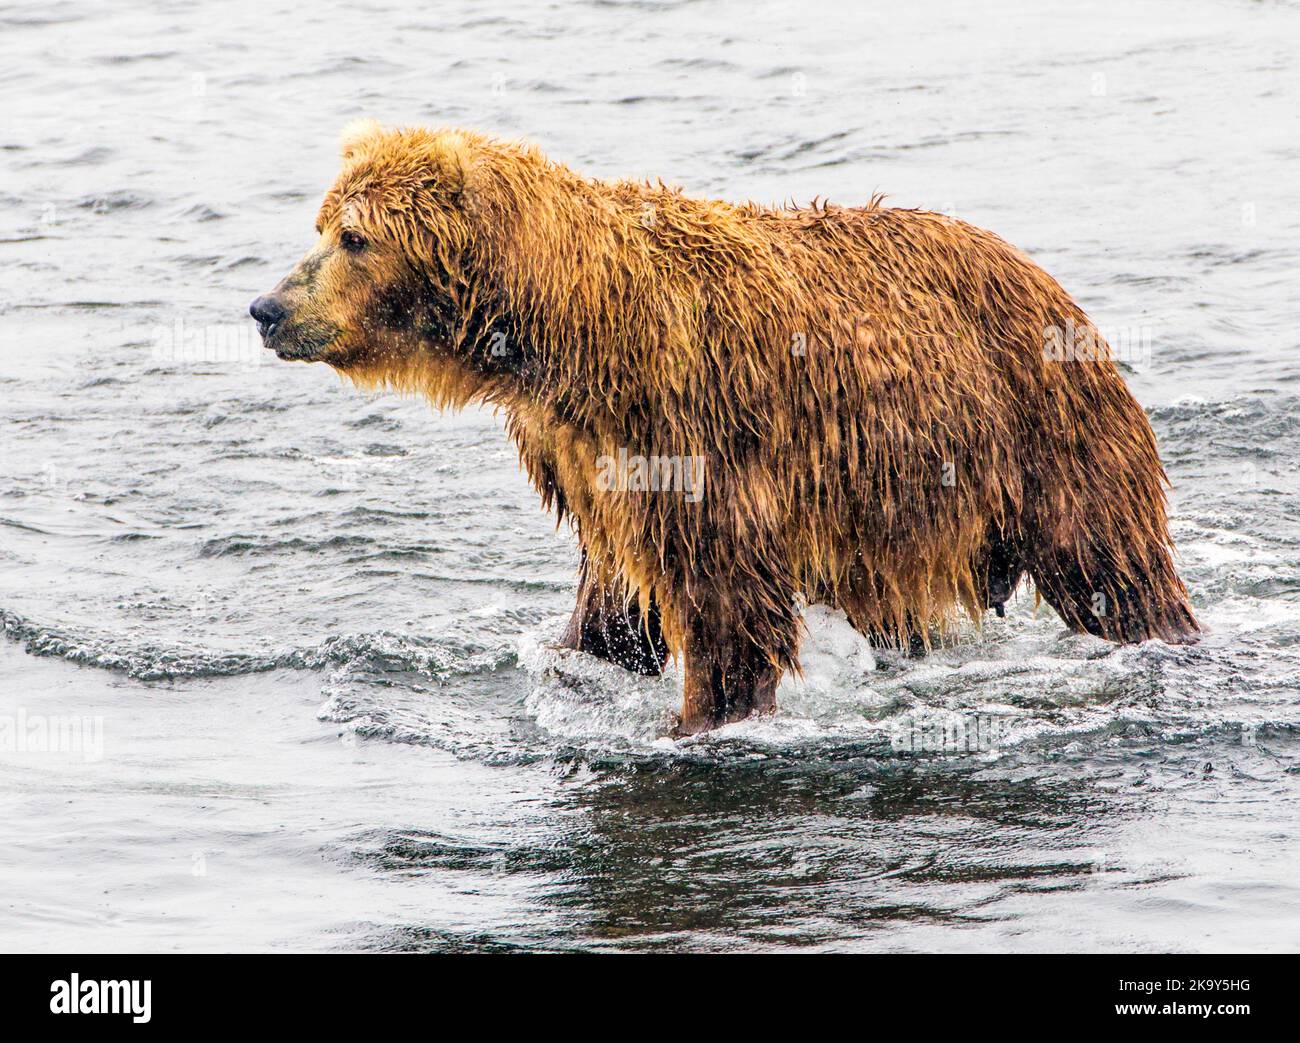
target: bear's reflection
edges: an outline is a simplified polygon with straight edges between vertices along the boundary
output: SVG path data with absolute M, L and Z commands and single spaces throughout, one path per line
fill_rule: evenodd
M 552 801 L 548 827 L 517 831 L 509 843 L 475 846 L 429 834 L 407 833 L 390 838 L 376 858 L 377 867 L 390 872 L 507 876 L 528 881 L 513 929 L 468 937 L 431 925 L 400 928 L 374 940 L 376 947 L 435 950 L 538 948 L 720 949 L 826 945 L 845 949 L 901 925 L 971 926 L 1001 918 L 992 905 L 1019 892 L 1079 887 L 1096 873 L 1114 870 L 1105 839 L 1117 823 L 1118 806 L 1084 782 L 1064 783 L 1046 771 L 999 774 L 966 762 L 855 758 L 800 762 L 782 757 L 587 765 Z

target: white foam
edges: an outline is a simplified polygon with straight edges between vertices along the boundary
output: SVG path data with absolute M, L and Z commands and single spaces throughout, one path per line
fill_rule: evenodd
M 544 645 L 531 639 L 527 649 L 521 649 L 520 664 L 537 677 L 537 683 L 525 701 L 525 708 L 547 732 L 572 740 L 621 740 L 648 744 L 668 735 L 675 724 L 680 698 L 679 680 L 671 666 L 661 678 L 642 677 L 581 652 Z

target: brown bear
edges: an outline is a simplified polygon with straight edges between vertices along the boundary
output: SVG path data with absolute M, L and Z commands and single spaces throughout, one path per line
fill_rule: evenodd
M 778 208 L 691 198 L 670 186 L 586 178 L 525 146 L 458 129 L 386 129 L 367 123 L 344 134 L 342 171 L 319 210 L 316 245 L 275 290 L 251 305 L 267 345 L 282 359 L 326 362 L 360 385 L 421 393 L 439 408 L 482 402 L 498 407 L 543 502 L 573 524 L 583 553 L 578 601 L 564 643 L 641 673 L 658 674 L 668 653 L 683 657 L 685 694 L 679 730 L 687 734 L 772 709 L 781 672 L 797 668 L 803 603 L 834 605 L 871 641 L 919 649 L 951 632 L 959 608 L 976 618 L 1002 605 L 1026 574 L 1071 628 L 1120 642 L 1188 640 L 1199 629 L 1171 557 L 1162 468 L 1152 430 L 1086 315 L 1048 274 L 998 236 L 942 214 L 869 205 Z M 1061 333 L 1082 334 L 1090 350 L 1073 352 Z

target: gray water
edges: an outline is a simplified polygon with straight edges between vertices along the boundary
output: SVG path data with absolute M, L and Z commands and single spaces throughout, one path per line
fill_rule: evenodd
M 1300 222 L 1300 6 L 1242 0 L 857 4 L 679 2 L 102 4 L 73 0 L 0 8 L 0 617 L 9 639 L 0 643 L 0 946 L 22 950 L 400 949 L 1295 950 L 1300 947 L 1300 424 L 1296 316 Z M 663 177 L 705 196 L 861 204 L 875 192 L 987 226 L 1033 253 L 1132 354 L 1127 378 L 1155 424 L 1172 482 L 1172 526 L 1206 639 L 1194 647 L 1118 647 L 1071 634 L 1024 590 L 1007 617 L 922 660 L 871 652 L 840 618 L 811 611 L 804 683 L 783 682 L 780 713 L 680 743 L 668 738 L 679 678 L 647 681 L 551 646 L 574 598 L 575 540 L 542 512 L 495 417 L 481 410 L 439 417 L 420 402 L 358 393 L 323 367 L 281 364 L 260 349 L 244 311 L 311 244 L 314 209 L 335 173 L 338 130 L 358 115 L 527 135 L 555 157 L 594 175 Z

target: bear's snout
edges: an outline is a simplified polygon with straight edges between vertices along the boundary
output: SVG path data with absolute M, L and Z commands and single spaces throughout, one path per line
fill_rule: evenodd
M 260 326 L 263 337 L 268 337 L 276 325 L 280 323 L 286 316 L 287 312 L 283 304 L 271 294 L 258 296 L 251 304 L 249 310 L 250 314 Z
M 335 325 L 311 314 L 312 308 L 300 306 L 302 302 L 296 301 L 287 305 L 278 288 L 257 298 L 249 305 L 249 313 L 257 323 L 264 347 L 271 350 L 282 360 L 307 361 L 319 361 L 328 347 L 335 342 L 340 331 Z

